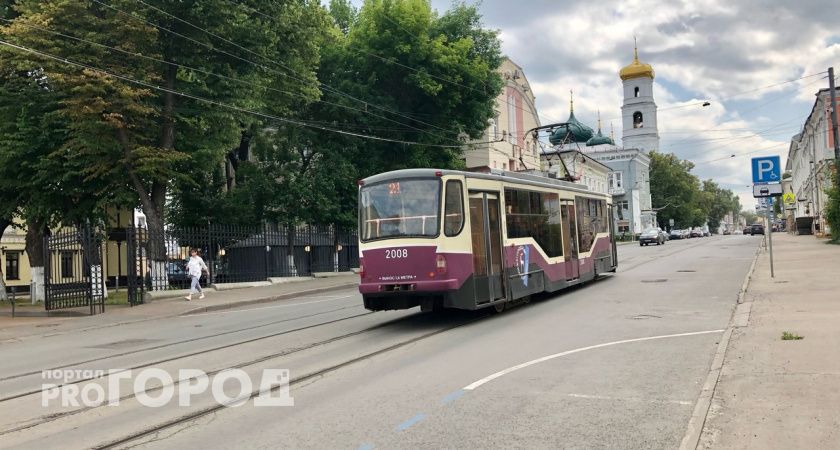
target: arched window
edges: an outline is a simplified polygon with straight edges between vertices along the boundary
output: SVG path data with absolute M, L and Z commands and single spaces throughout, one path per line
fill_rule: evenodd
M 633 128 L 642 128 L 643 126 L 643 116 L 641 112 L 637 111 L 633 113 Z
M 634 90 L 634 97 L 639 97 L 639 87 L 635 87 Z

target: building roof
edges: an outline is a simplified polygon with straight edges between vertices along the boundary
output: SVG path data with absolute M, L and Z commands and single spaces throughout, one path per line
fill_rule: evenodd
M 655 73 L 651 65 L 639 61 L 637 47 L 634 46 L 634 58 L 631 63 L 620 70 L 619 75 L 622 80 L 626 80 L 635 78 L 646 77 L 653 79 L 655 77 Z
M 552 132 L 549 138 L 550 144 L 555 145 L 576 142 L 582 143 L 586 142 L 593 137 L 594 133 L 593 129 L 577 120 L 574 114 L 573 102 L 573 98 L 570 98 L 570 115 L 566 122 L 558 125 Z
M 601 125 L 600 112 L 598 112 L 598 130 L 596 135 L 595 135 L 586 142 L 586 146 L 590 147 L 598 145 L 614 145 L 613 139 L 607 136 L 603 136 L 601 129 Z

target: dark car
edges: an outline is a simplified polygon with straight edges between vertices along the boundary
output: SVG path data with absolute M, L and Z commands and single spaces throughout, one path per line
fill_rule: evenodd
M 743 229 L 743 234 L 746 235 L 750 234 L 750 230 L 751 228 L 752 227 L 748 226 Z
M 665 243 L 665 240 L 663 236 L 663 232 L 658 228 L 649 228 L 641 234 L 639 240 L 640 246 L 644 246 L 649 245 L 654 243 L 658 245 L 661 245 Z
M 755 223 L 757 224 L 752 224 L 749 228 L 749 234 L 752 235 L 760 234 L 763 235 L 765 234 L 765 228 L 763 224 L 759 224 Z
M 670 239 L 683 239 L 683 234 L 682 230 L 674 229 L 672 229 L 670 233 Z

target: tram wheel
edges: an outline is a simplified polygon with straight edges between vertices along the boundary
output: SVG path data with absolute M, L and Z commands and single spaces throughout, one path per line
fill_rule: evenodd
M 507 303 L 508 302 L 500 302 L 496 304 L 495 303 L 494 308 L 497 313 L 501 313 L 506 309 Z

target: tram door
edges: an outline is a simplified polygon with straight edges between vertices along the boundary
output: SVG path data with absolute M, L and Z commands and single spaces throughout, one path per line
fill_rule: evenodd
M 476 297 L 477 304 L 487 303 L 505 297 L 503 277 L 500 204 L 498 195 L 487 193 L 471 193 L 469 199 L 473 256 Z
M 576 214 L 574 201 L 561 201 L 562 235 L 567 270 L 566 275 L 567 279 L 576 279 L 580 276 L 579 271 Z

